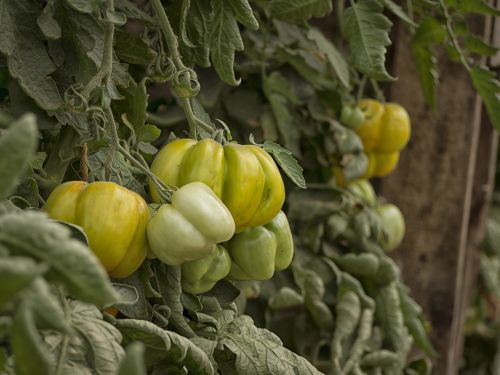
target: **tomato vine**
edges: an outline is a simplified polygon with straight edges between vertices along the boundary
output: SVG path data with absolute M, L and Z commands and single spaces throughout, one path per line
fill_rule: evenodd
M 0 283 L 0 372 L 10 374 L 54 374 L 95 372 L 120 375 L 148 373 L 337 374 L 427 374 L 435 357 L 425 316 L 401 280 L 399 268 L 386 252 L 399 245 L 405 229 L 401 212 L 375 196 L 368 181 L 359 182 L 373 162 L 361 129 L 370 119 L 361 99 L 373 96 L 386 109 L 383 87 L 395 79 L 386 68 L 386 54 L 391 45 L 390 34 L 394 19 L 407 25 L 424 96 L 431 107 L 435 107 L 438 76 L 435 49 L 444 48 L 467 69 L 495 127 L 500 128 L 499 81 L 483 62 L 498 50 L 472 33 L 466 19 L 470 12 L 499 17 L 499 12 L 480 0 L 413 0 L 403 7 L 390 0 L 311 1 L 301 0 L 136 0 L 0 0 Z M 125 278 L 111 279 L 94 253 L 119 243 L 102 235 L 96 241 L 94 231 L 47 213 L 53 189 L 65 181 L 106 182 L 109 189 L 129 189 L 149 203 L 150 213 L 142 212 L 121 234 L 136 233 L 141 218 L 172 207 L 175 194 L 189 184 L 169 182 L 151 169 L 160 147 L 182 140 L 186 133 L 194 144 L 215 145 L 225 152 L 239 141 L 262 162 L 256 170 L 263 193 L 236 194 L 230 199 L 212 197 L 213 213 L 223 205 L 228 218 L 236 215 L 230 201 L 243 200 L 267 207 L 268 191 L 284 185 L 275 163 L 287 177 L 285 213 L 251 228 L 263 238 L 270 231 L 275 242 L 254 250 L 295 254 L 290 267 L 265 254 L 267 268 L 247 264 L 239 240 L 249 234 L 243 230 L 222 245 L 226 263 L 212 279 L 191 264 L 191 281 L 206 284 L 186 290 L 187 267 L 173 266 L 154 257 L 170 246 L 192 250 L 186 243 L 204 236 L 203 252 L 220 242 L 199 230 L 174 241 L 181 230 L 171 225 L 158 226 L 156 246 L 144 245 L 140 268 Z M 129 218 L 129 212 L 108 220 L 115 197 L 111 194 L 100 210 L 100 227 Z M 331 14 L 333 37 L 313 19 Z M 212 217 L 206 227 L 216 231 L 220 217 Z M 177 209 L 192 221 L 203 217 Z M 256 182 L 239 179 L 239 188 Z M 278 213 L 285 198 L 275 198 Z M 218 169 L 225 176 L 231 162 Z M 406 138 L 391 153 L 400 153 Z M 178 160 L 177 175 L 186 172 Z M 223 182 L 224 190 L 238 184 Z

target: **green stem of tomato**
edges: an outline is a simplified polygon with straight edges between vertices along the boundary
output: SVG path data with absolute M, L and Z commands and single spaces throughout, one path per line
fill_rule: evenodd
M 101 65 L 99 70 L 96 74 L 88 83 L 82 91 L 82 95 L 87 99 L 94 89 L 105 80 L 107 84 L 107 82 L 110 78 L 112 71 L 113 46 L 114 38 L 114 24 L 108 21 L 105 28 L 103 53 Z M 107 0 L 107 10 L 114 11 L 114 0 Z
M 367 76 L 365 75 L 363 75 L 359 84 L 356 96 L 356 101 L 359 102 L 364 94 L 364 91 L 367 80 Z
M 173 187 L 165 184 L 155 175 L 151 171 L 150 169 L 146 167 L 139 161 L 135 158 L 119 143 L 119 139 L 117 131 L 117 127 L 111 108 L 108 106 L 106 109 L 106 113 L 111 130 L 112 143 L 116 149 L 136 167 L 140 170 L 156 184 L 159 192 L 164 191 L 167 193 L 165 194 L 161 194 L 163 199 L 168 203 L 170 202 L 170 198 L 173 191 Z
M 370 82 L 375 92 L 377 100 L 382 101 L 380 102 L 385 103 L 385 97 L 383 92 L 378 83 L 375 79 L 370 79 Z
M 151 3 L 158 18 L 160 23 L 160 26 L 168 46 L 171 56 L 176 68 L 179 70 L 186 68 L 182 61 L 179 51 L 179 47 L 178 40 L 172 28 L 162 4 L 160 0 L 151 0 Z
M 458 54 L 462 64 L 469 73 L 471 68 L 465 57 L 465 56 L 458 42 L 458 40 L 453 29 L 451 17 L 445 4 L 444 0 L 439 0 L 440 7 L 446 22 L 445 23 L 446 29 L 449 37 L 454 48 Z
M 177 37 L 174 32 L 161 2 L 160 0 L 151 0 L 151 3 L 158 18 L 160 26 L 169 49 L 174 64 L 177 71 L 185 70 L 187 68 L 182 61 L 179 51 L 179 45 Z M 194 113 L 189 98 L 180 98 L 181 104 L 185 113 L 189 126 L 190 136 L 195 139 L 197 139 L 198 127 L 211 133 L 215 130 L 210 125 L 197 118 Z

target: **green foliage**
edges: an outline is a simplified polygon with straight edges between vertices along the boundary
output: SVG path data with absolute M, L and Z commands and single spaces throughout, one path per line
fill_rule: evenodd
M 500 83 L 496 77 L 495 73 L 492 72 L 486 68 L 474 66 L 470 72 L 473 84 L 479 94 L 482 98 L 493 126 L 498 130 L 500 130 Z
M 270 3 L 270 10 L 273 17 L 277 19 L 284 20 L 288 22 L 302 22 L 312 17 L 322 17 L 329 13 L 332 9 L 332 2 L 327 0 L 272 0 Z
M 0 139 L 0 199 L 7 198 L 19 182 L 23 174 L 26 170 L 32 158 L 36 148 L 37 138 L 36 122 L 33 115 L 28 114 L 11 124 L 9 129 Z
M 265 314 L 265 326 L 279 333 L 285 344 L 312 361 L 316 366 L 324 366 L 326 372 L 341 374 L 376 369 L 398 374 L 410 369 L 411 363 L 408 356 L 413 343 L 430 357 L 435 356 L 420 307 L 410 298 L 400 279 L 397 266 L 383 251 L 377 241 L 379 228 L 377 216 L 369 214 L 373 209 L 357 198 L 341 190 L 313 187 L 303 191 L 296 191 L 288 199 L 289 206 L 288 215 L 296 237 L 296 252 L 293 269 L 284 276 L 262 283 L 258 304 L 267 303 L 268 309 Z M 340 215 L 346 220 L 346 225 L 338 226 L 336 235 L 332 237 L 325 223 Z M 286 331 L 291 324 L 298 333 L 291 335 Z M 310 231 L 311 226 L 326 228 L 322 230 Z M 252 306 L 256 303 L 250 299 L 246 303 Z M 329 324 L 329 315 L 334 319 Z
M 79 0 L 20 1 L 0 1 L 0 339 L 8 345 L 0 349 L 0 369 L 12 374 L 95 373 L 128 375 L 152 373 L 241 374 L 397 373 L 422 374 L 429 370 L 428 358 L 434 355 L 423 313 L 404 289 L 396 263 L 384 254 L 378 242 L 380 227 L 373 210 L 344 190 L 324 184 L 333 177 L 332 165 L 341 170 L 347 180 L 362 176 L 368 164 L 358 135 L 338 122 L 343 104 L 374 93 L 365 84 L 367 78 L 379 96 L 377 81 L 393 79 L 385 67 L 391 27 L 388 12 L 403 21 L 413 33 L 411 45 L 427 102 L 434 104 L 438 78 L 435 50 L 460 35 L 457 56 L 468 63 L 474 85 L 484 100 L 493 123 L 498 126 L 498 82 L 493 73 L 478 64 L 482 56 L 491 56 L 497 50 L 471 32 L 461 22 L 443 24 L 444 10 L 427 1 L 411 9 L 390 0 L 360 0 L 336 4 L 331 39 L 307 22 L 313 17 L 323 17 L 332 11 L 334 3 L 328 0 L 199 0 L 165 1 L 153 0 L 144 6 L 128 0 L 110 2 Z M 113 286 L 93 253 L 81 228 L 53 221 L 37 210 L 55 186 L 67 180 L 114 181 L 149 199 L 145 183 L 152 176 L 147 165 L 166 141 L 183 136 L 188 127 L 190 137 L 213 138 L 221 142 L 249 139 L 269 152 L 293 183 L 304 190 L 291 191 L 286 205 L 295 235 L 296 255 L 292 268 L 259 285 L 220 282 L 206 295 L 194 296 L 182 293 L 180 269 L 147 259 L 138 272 Z M 498 15 L 496 10 L 479 0 L 446 1 L 452 19 L 462 20 L 467 12 Z M 498 264 L 487 255 L 482 262 L 484 283 L 493 291 Z M 426 356 L 409 360 L 412 341 Z M 102 310 L 112 305 L 119 313 Z
M 387 72 L 385 68 L 385 59 L 386 47 L 391 44 L 388 34 L 392 24 L 387 17 L 382 14 L 383 7 L 374 1 L 362 0 L 352 4 L 345 13 L 342 27 L 343 33 L 349 42 L 351 52 L 354 62 L 355 67 L 361 72 L 372 78 L 379 80 L 392 80 L 393 78 Z

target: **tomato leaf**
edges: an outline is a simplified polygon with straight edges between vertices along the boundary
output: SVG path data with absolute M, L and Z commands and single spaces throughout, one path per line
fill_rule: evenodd
M 273 114 L 282 139 L 286 147 L 299 156 L 300 152 L 299 140 L 300 136 L 298 126 L 292 114 L 291 104 L 298 101 L 289 83 L 279 72 L 274 72 L 270 75 L 265 77 L 263 82 L 264 88 L 264 93 L 270 103 Z
M 421 44 L 411 43 L 412 51 L 415 59 L 415 63 L 422 91 L 428 105 L 433 109 L 436 107 L 436 90 L 439 79 L 439 76 L 437 64 L 437 59 L 433 54 L 430 48 Z
M 442 43 L 448 35 L 445 27 L 442 22 L 441 22 L 435 18 L 428 16 L 423 19 L 420 23 L 413 36 L 412 41 L 415 43 L 425 45 L 430 45 L 434 43 Z
M 225 324 L 222 324 L 223 330 L 218 332 L 218 340 L 220 344 L 224 345 L 236 355 L 235 366 L 237 373 L 241 375 L 276 374 L 291 374 L 316 375 L 322 374 L 317 370 L 306 359 L 285 348 L 277 335 L 265 329 L 255 327 L 253 320 L 245 314 L 234 318 L 234 312 L 226 311 L 223 312 L 222 319 Z
M 190 337 L 197 336 L 187 322 L 183 314 L 184 309 L 181 300 L 182 289 L 181 288 L 181 276 L 180 267 L 172 267 L 158 261 L 153 263 L 153 268 L 156 279 L 158 283 L 157 287 L 165 304 L 171 309 L 171 315 L 169 319 L 176 328 L 183 336 Z
M 92 180 L 97 180 L 101 181 L 108 180 L 119 184 L 131 190 L 136 192 L 142 196 L 146 196 L 145 190 L 143 185 L 136 176 L 140 176 L 142 173 L 139 169 L 129 164 L 122 154 L 116 153 L 112 154 L 112 151 L 110 147 L 103 147 L 96 152 L 90 155 L 88 159 L 89 172 L 89 178 Z M 111 167 L 110 177 L 106 178 L 105 173 L 106 166 L 111 157 L 113 157 Z
M 298 164 L 297 160 L 292 157 L 292 152 L 283 147 L 276 143 L 269 141 L 265 141 L 263 145 L 264 150 L 272 154 L 284 172 L 292 181 L 295 185 L 305 190 L 306 186 L 305 180 L 302 174 L 303 168 Z
M 135 4 L 129 0 L 116 0 L 115 2 L 116 8 L 123 12 L 128 19 L 132 19 L 139 20 L 145 23 L 149 26 L 155 25 L 155 20 L 148 14 L 143 11 Z
M 144 364 L 145 351 L 145 347 L 142 343 L 138 342 L 133 342 L 127 347 L 126 351 L 126 355 L 120 365 L 118 375 L 148 375 Z
M 33 282 L 33 280 L 47 271 L 48 267 L 42 264 L 37 264 L 33 259 L 26 257 L 20 257 L 13 256 L 9 257 L 2 257 L 0 261 L 0 306 L 12 299 L 18 292 L 27 287 Z
M 500 10 L 497 9 L 488 4 L 486 1 L 480 0 L 448 0 L 447 3 L 462 12 L 467 13 L 467 12 L 474 13 L 489 15 L 500 17 Z
M 56 0 L 50 0 L 44 8 L 42 12 L 37 19 L 37 23 L 40 28 L 44 34 L 48 39 L 55 40 L 61 38 L 61 28 L 57 21 L 54 18 L 55 14 L 54 10 L 55 10 Z
M 496 77 L 496 74 L 485 67 L 474 66 L 470 72 L 472 82 L 482 99 L 492 124 L 497 130 L 500 130 L 500 83 Z
M 382 328 L 387 336 L 387 340 L 390 348 L 394 350 L 398 350 L 402 347 L 405 336 L 404 329 L 405 329 L 401 307 L 401 303 L 396 284 L 394 282 L 381 288 L 376 295 L 376 309 L 375 314 Z
M 180 35 L 184 34 L 189 41 L 194 40 L 197 42 L 189 44 L 187 40 L 183 37 L 179 39 L 180 45 L 180 49 L 183 60 L 187 65 L 191 65 L 196 64 L 203 67 L 210 67 L 210 48 L 209 37 L 210 29 L 214 15 L 211 2 L 204 0 L 191 0 L 188 13 L 185 19 L 183 17 L 183 2 L 175 2 L 167 9 L 169 17 L 174 27 Z
M 50 76 L 57 68 L 48 54 L 43 37 L 37 24 L 37 18 L 40 10 L 38 4 L 25 0 L 3 3 L 0 9 L 0 51 L 7 56 L 7 61 L 10 75 L 17 80 L 25 92 L 34 99 L 39 106 L 46 110 L 56 110 L 62 106 L 63 102 L 55 82 Z
M 61 282 L 73 296 L 82 300 L 100 305 L 106 305 L 115 301 L 116 295 L 111 286 L 108 276 L 96 257 L 87 247 L 77 240 L 71 239 L 69 230 L 57 223 L 49 220 L 45 214 L 27 211 L 10 213 L 0 216 L 0 244 L 4 245 L 13 255 L 29 256 L 39 260 L 49 265 L 50 271 L 47 279 Z
M 471 34 L 465 36 L 464 45 L 467 51 L 485 56 L 494 56 L 500 49 L 497 47 L 483 41 L 481 37 Z
M 34 115 L 30 114 L 26 114 L 18 120 L 11 124 L 10 128 L 6 132 L 0 139 L 0 199 L 4 199 L 12 192 L 19 182 L 25 172 L 26 172 L 33 157 L 37 146 L 37 129 Z
M 436 105 L 436 91 L 439 80 L 437 61 L 432 49 L 434 44 L 443 42 L 447 36 L 446 30 L 443 24 L 436 19 L 431 17 L 425 17 L 420 23 L 413 36 L 411 43 L 411 47 L 415 60 L 417 72 L 424 97 L 430 108 L 434 109 Z
M 391 44 L 388 34 L 391 28 L 392 24 L 386 16 L 382 13 L 383 8 L 379 3 L 369 0 L 361 0 L 353 4 L 345 11 L 342 25 L 343 33 L 349 42 L 351 52 L 354 62 L 355 67 L 361 72 L 374 79 L 381 80 L 394 80 L 394 78 L 388 74 L 384 66 L 385 62 L 386 47 Z
M 242 24 L 247 28 L 251 30 L 258 30 L 259 26 L 258 22 L 253 13 L 252 9 L 249 4 L 248 0 L 228 0 L 232 8 L 233 8 L 234 14 L 238 21 Z
M 37 374 L 44 375 L 48 375 L 53 374 L 52 367 L 48 350 L 36 328 L 34 316 L 27 303 L 22 303 L 16 310 L 12 324 L 10 337 L 12 349 L 16 359 L 15 364 L 16 374 L 23 375 Z
M 138 341 L 144 343 L 147 348 L 146 364 L 151 365 L 157 362 L 162 361 L 182 367 L 185 366 L 189 373 L 195 375 L 214 375 L 214 370 L 209 358 L 205 353 L 188 339 L 174 332 L 163 329 L 148 321 L 128 319 L 120 319 L 115 322 L 116 327 L 122 332 L 125 342 Z
M 271 0 L 271 13 L 275 18 L 290 22 L 300 23 L 313 17 L 323 17 L 332 11 L 332 1 L 328 0 Z
M 335 72 L 339 80 L 345 88 L 349 89 L 349 67 L 343 56 L 341 54 L 331 42 L 317 29 L 314 28 L 308 31 L 308 38 L 314 41 L 318 47 L 326 56 L 331 66 Z
M 423 312 L 421 307 L 408 295 L 408 289 L 402 285 L 399 285 L 398 290 L 401 303 L 401 308 L 405 324 L 408 328 L 409 332 L 414 339 L 416 345 L 428 355 L 434 358 L 437 354 L 425 329 Z
M 49 344 L 53 355 L 61 362 L 62 373 L 87 373 L 89 369 L 101 374 L 116 374 L 119 366 L 125 355 L 124 350 L 120 344 L 122 338 L 120 332 L 111 324 L 103 320 L 102 314 L 95 306 L 76 301 L 71 300 L 67 302 L 67 310 L 73 334 L 65 337 L 56 332 L 50 332 L 44 336 L 44 340 Z
M 241 79 L 236 79 L 233 66 L 234 64 L 235 51 L 242 51 L 244 47 L 243 43 L 233 9 L 227 1 L 221 0 L 213 0 L 214 15 L 209 36 L 210 50 L 210 55 L 215 69 L 223 81 L 230 85 L 235 86 L 239 85 Z
M 390 11 L 395 15 L 408 24 L 415 27 L 417 26 L 416 24 L 403 9 L 403 8 L 392 0 L 381 0 L 381 1 L 385 8 L 386 8 Z
M 146 40 L 141 37 L 125 32 L 119 29 L 115 29 L 115 46 L 114 50 L 118 58 L 127 63 L 148 66 L 153 63 L 157 55 L 155 51 L 151 49 Z

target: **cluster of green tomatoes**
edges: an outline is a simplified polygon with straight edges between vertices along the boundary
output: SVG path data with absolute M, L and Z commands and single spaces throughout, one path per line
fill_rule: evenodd
M 258 146 L 229 143 L 224 146 L 213 140 L 178 139 L 169 143 L 158 153 L 151 166 L 151 171 L 164 183 L 175 188 L 168 203 L 162 203 L 155 182 L 149 181 L 152 202 L 160 204 L 158 210 L 151 213 L 147 203 L 140 195 L 112 182 L 96 182 L 72 181 L 61 184 L 49 196 L 45 208 L 51 218 L 81 226 L 88 237 L 89 246 L 112 277 L 125 278 L 135 272 L 147 257 L 156 258 L 170 266 L 181 266 L 182 286 L 185 292 L 196 294 L 208 292 L 220 280 L 227 278 L 234 280 L 265 280 L 271 278 L 276 270 L 288 268 L 293 256 L 293 238 L 286 215 L 281 211 L 285 198 L 284 184 L 276 163 L 268 153 Z

